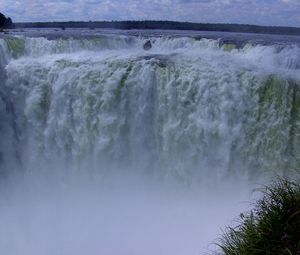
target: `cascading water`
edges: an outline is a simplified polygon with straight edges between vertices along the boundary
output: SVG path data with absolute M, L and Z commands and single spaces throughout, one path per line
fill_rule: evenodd
M 223 197 L 218 193 L 218 205 L 210 206 L 211 197 L 202 193 L 206 204 L 196 198 L 177 197 L 159 189 L 164 185 L 192 187 L 217 187 L 229 183 L 252 179 L 257 180 L 257 176 L 271 176 L 278 173 L 289 174 L 288 169 L 296 168 L 300 155 L 300 48 L 296 45 L 256 45 L 246 44 L 242 47 L 223 43 L 219 40 L 184 37 L 153 37 L 149 38 L 130 36 L 109 35 L 92 37 L 53 38 L 17 36 L 0 39 L 0 167 L 5 185 L 4 194 L 10 190 L 15 190 L 2 201 L 2 217 L 6 222 L 0 221 L 0 249 L 6 254 L 100 254 L 179 254 L 196 253 L 204 234 L 216 233 L 215 227 L 198 226 L 202 231 L 194 231 L 192 227 L 197 217 L 193 212 L 202 212 L 198 220 L 209 217 L 210 209 L 223 210 L 229 207 L 221 203 Z M 169 230 L 162 230 L 165 245 L 153 239 L 153 247 L 146 251 L 142 249 L 152 244 L 145 241 L 157 233 L 151 227 L 157 219 L 160 226 Z M 119 190 L 131 190 L 125 193 L 143 203 L 141 207 L 131 204 L 130 199 L 122 197 L 118 192 L 105 196 L 109 185 Z M 183 235 L 194 235 L 190 243 L 173 244 L 183 236 L 171 234 L 175 225 Z M 235 214 L 221 216 L 217 214 L 212 223 L 219 227 Z M 136 190 L 131 187 L 133 176 L 137 176 L 142 199 L 137 199 Z M 104 226 L 105 234 L 84 221 L 80 217 L 90 217 L 95 225 Z M 132 225 L 138 231 L 151 232 L 144 239 L 132 230 Z M 120 224 L 128 235 L 125 239 L 119 239 Z M 143 50 L 143 45 L 149 39 L 153 47 L 148 51 Z M 117 222 L 108 227 L 105 219 L 111 217 Z M 68 220 L 69 208 L 79 211 Z M 17 181 L 5 181 L 11 175 L 18 176 Z M 107 181 L 112 175 L 121 177 L 116 181 Z M 147 223 L 139 229 L 134 221 Z M 126 217 L 130 223 L 122 225 L 121 218 Z M 155 192 L 146 184 L 155 183 Z M 201 202 L 197 210 L 191 204 Z M 47 225 L 47 221 L 59 225 L 55 227 Z M 177 226 L 171 219 L 182 221 Z M 45 235 L 39 236 L 36 231 L 44 231 Z M 19 202 L 20 193 L 26 202 Z M 78 247 L 76 242 L 82 242 L 82 250 Z M 157 207 L 157 212 L 146 216 Z M 163 207 L 170 202 L 169 210 Z M 118 248 L 112 248 L 116 240 Z M 148 180 L 141 184 L 140 178 Z M 164 216 L 173 212 L 174 216 Z M 32 222 L 27 226 L 24 221 Z M 14 209 L 22 211 L 12 213 Z M 49 217 L 47 210 L 53 213 Z M 41 194 L 36 196 L 37 189 Z
M 298 47 L 253 46 L 247 45 L 241 49 L 232 49 L 226 45 L 220 46 L 217 40 L 185 38 L 152 38 L 153 48 L 148 52 L 143 51 L 142 46 L 146 39 L 131 37 L 111 37 L 80 39 L 66 39 L 48 40 L 44 38 L 22 38 L 2 38 L 1 47 L 2 80 L 7 80 L 2 86 L 2 112 L 5 107 L 11 130 L 19 130 L 16 148 L 23 166 L 32 168 L 39 161 L 54 159 L 70 163 L 75 167 L 80 167 L 82 162 L 92 163 L 96 168 L 112 164 L 117 168 L 124 164 L 141 169 L 148 169 L 162 176 L 169 175 L 190 180 L 203 173 L 206 177 L 208 167 L 214 177 L 227 175 L 234 171 L 237 175 L 246 170 L 252 172 L 254 168 L 283 170 L 292 161 L 297 160 L 298 128 L 298 93 L 300 60 Z M 1 151 L 7 150 L 5 145 Z

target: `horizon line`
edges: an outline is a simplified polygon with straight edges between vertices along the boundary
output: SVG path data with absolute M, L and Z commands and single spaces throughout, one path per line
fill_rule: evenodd
M 118 23 L 125 22 L 167 22 L 180 23 L 193 24 L 214 25 L 240 25 L 244 26 L 263 27 L 286 28 L 289 28 L 300 29 L 300 25 L 299 27 L 295 26 L 275 25 L 262 25 L 242 23 L 218 23 L 198 22 L 186 21 L 166 20 L 154 20 L 148 19 L 150 20 L 88 20 L 90 21 L 84 20 L 78 20 L 58 21 L 22 21 L 14 22 L 14 24 L 35 23 L 69 23 L 73 22 L 90 23 L 104 22 L 109 23 L 114 23 L 120 22 Z

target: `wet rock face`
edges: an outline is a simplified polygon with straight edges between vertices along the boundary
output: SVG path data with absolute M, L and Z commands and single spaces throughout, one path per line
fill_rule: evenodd
M 150 50 L 152 48 L 152 44 L 150 40 L 149 40 L 143 45 L 143 49 L 146 50 Z

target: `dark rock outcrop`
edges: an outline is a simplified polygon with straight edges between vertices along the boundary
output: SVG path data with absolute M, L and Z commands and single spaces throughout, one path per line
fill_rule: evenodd
M 149 40 L 143 45 L 143 49 L 146 50 L 150 50 L 152 48 L 152 44 L 150 40 Z

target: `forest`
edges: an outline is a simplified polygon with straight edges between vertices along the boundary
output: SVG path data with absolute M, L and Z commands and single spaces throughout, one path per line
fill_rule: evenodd
M 184 22 L 166 21 L 152 21 L 91 21 L 87 22 L 79 21 L 57 22 L 38 22 L 16 23 L 15 26 L 17 28 L 63 28 L 61 29 L 70 28 L 86 28 L 93 29 L 98 28 L 121 29 L 127 30 L 134 29 L 151 29 L 174 30 L 184 30 L 207 31 L 237 32 L 246 33 L 262 33 L 275 34 L 296 35 L 300 35 L 300 28 L 294 27 L 261 26 L 254 25 L 238 24 L 219 24 L 197 23 Z
M 12 21 L 10 17 L 6 17 L 4 14 L 0 13 L 0 29 L 7 28 L 13 28 L 14 26 Z

